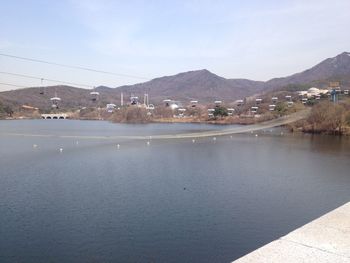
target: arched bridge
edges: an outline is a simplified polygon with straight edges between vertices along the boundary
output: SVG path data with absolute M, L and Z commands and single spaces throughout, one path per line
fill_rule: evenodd
M 41 118 L 44 119 L 65 119 L 69 116 L 67 114 L 63 113 L 59 113 L 55 114 L 41 114 Z

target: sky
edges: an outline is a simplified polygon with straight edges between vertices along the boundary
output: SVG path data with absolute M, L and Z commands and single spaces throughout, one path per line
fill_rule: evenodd
M 137 1 L 97 0 L 62 0 L 58 1 L 42 0 L 13 0 L 1 2 L 0 31 L 0 53 L 111 72 L 116 74 L 104 74 L 32 62 L 0 56 L 0 82 L 21 86 L 44 86 L 57 84 L 46 80 L 51 79 L 76 83 L 85 88 L 103 85 L 114 87 L 142 82 L 157 77 L 193 70 L 206 69 L 225 78 L 245 78 L 255 80 L 263 80 L 290 75 L 304 70 L 328 58 L 350 50 L 350 15 L 350 0 L 269 1 L 203 0 L 170 1 L 142 0 Z M 44 81 L 5 74 L 12 73 L 43 78 Z M 0 91 L 18 88 L 17 87 L 0 84 Z

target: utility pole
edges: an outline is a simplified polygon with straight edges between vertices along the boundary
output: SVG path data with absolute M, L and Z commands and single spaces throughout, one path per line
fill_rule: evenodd
M 149 103 L 149 98 L 148 94 L 144 94 L 144 106 L 147 107 L 148 107 Z
M 337 89 L 339 90 L 340 89 L 340 85 L 339 81 L 333 81 L 335 82 L 330 82 L 330 85 L 329 85 L 331 89 L 331 100 L 332 100 L 334 104 L 336 104 L 338 100 Z

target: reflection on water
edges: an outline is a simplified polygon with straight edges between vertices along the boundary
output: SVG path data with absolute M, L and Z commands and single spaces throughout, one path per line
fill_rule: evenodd
M 3 133 L 19 133 L 69 135 L 140 135 L 163 134 L 218 129 L 223 126 L 184 124 L 117 125 L 105 122 L 59 121 L 1 121 L 0 126 L 0 182 L 0 262 L 229 262 L 350 200 L 350 176 L 348 168 L 350 149 L 350 139 L 328 136 L 293 135 L 277 129 L 248 134 L 219 137 L 215 141 L 210 138 L 176 140 L 133 141 L 79 140 L 71 138 L 10 136 Z
M 310 141 L 311 150 L 325 153 L 330 154 L 341 152 L 345 154 L 350 155 L 349 142 L 350 138 L 348 137 L 335 136 L 327 135 L 309 135 Z

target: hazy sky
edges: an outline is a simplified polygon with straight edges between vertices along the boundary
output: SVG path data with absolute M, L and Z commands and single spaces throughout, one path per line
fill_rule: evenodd
M 262 80 L 289 75 L 308 68 L 328 57 L 334 56 L 344 51 L 350 51 L 350 15 L 350 0 L 251 1 L 204 1 L 195 0 L 181 1 L 162 1 L 148 0 L 140 1 L 95 0 L 25 1 L 13 0 L 1 2 L 0 31 L 0 53 L 8 54 L 91 68 L 144 77 L 148 79 L 181 72 L 206 68 L 214 73 L 227 78 L 247 78 L 257 80 Z M 106 75 L 16 60 L 0 56 L 0 71 L 16 73 L 80 83 L 85 83 L 92 86 L 97 85 L 119 86 L 144 81 L 140 79 Z M 39 86 L 41 81 L 0 74 L 0 82 L 22 85 Z M 0 84 L 0 90 L 14 89 Z M 44 81 L 44 85 L 55 84 Z

